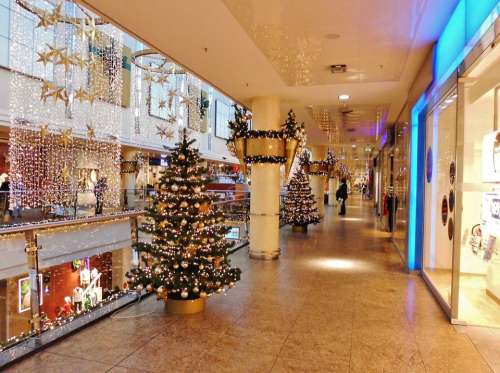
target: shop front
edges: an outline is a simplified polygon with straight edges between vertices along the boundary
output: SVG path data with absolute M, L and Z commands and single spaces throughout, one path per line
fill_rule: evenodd
M 492 1 L 488 7 L 463 0 L 458 6 L 435 49 L 434 83 L 413 109 L 412 115 L 410 217 L 408 247 L 408 265 L 410 269 L 422 269 L 423 277 L 453 323 L 496 327 L 500 327 L 500 130 L 498 121 L 500 81 L 500 48 L 498 42 L 500 35 L 499 11 L 500 4 Z M 449 60 L 448 37 L 461 17 L 471 38 L 464 36 L 463 49 L 446 69 L 445 62 Z M 484 19 L 474 34 L 471 24 L 479 25 L 476 17 L 481 9 Z
M 136 299 L 136 292 L 129 293 L 126 274 L 133 266 L 138 264 L 131 249 L 135 216 L 109 219 L 102 218 L 97 222 L 53 226 L 39 226 L 36 230 L 15 232 L 8 234 L 0 234 L 0 246 L 4 252 L 5 258 L 0 264 L 0 367 L 9 362 L 37 348 L 79 328 L 107 314 Z

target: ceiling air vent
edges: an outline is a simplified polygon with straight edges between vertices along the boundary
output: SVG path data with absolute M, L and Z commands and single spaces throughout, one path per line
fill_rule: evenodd
M 330 65 L 330 69 L 332 74 L 344 73 L 347 72 L 347 65 L 345 64 L 332 64 L 334 65 Z
M 357 131 L 353 128 L 347 128 L 347 130 L 346 128 L 347 132 L 353 132 Z

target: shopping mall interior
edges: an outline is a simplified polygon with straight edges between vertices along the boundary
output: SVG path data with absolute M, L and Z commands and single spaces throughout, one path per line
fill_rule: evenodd
M 500 236 L 500 34 L 500 0 L 187 0 L 0 0 L 0 372 L 65 372 L 74 368 L 82 372 L 446 372 L 455 373 L 500 372 Z

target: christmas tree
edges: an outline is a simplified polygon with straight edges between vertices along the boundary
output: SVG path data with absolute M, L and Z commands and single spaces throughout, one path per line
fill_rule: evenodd
M 314 197 L 311 192 L 311 188 L 309 184 L 309 179 L 302 167 L 298 167 L 296 172 L 290 181 L 288 187 L 288 193 L 285 199 L 285 208 L 284 219 L 287 224 L 291 224 L 295 227 L 302 227 L 307 230 L 307 225 L 319 223 L 319 215 L 318 215 Z
M 167 158 L 169 166 L 162 172 L 159 189 L 151 207 L 147 209 L 148 223 L 139 228 L 144 232 L 152 235 L 151 243 L 140 242 L 135 245 L 135 249 L 142 253 L 142 257 L 146 265 L 132 270 L 128 275 L 132 286 L 136 286 L 140 291 L 144 286 L 149 292 L 156 291 L 159 299 L 192 300 L 209 296 L 214 293 L 220 293 L 233 286 L 240 277 L 240 268 L 231 268 L 228 258 L 228 250 L 233 245 L 224 238 L 229 229 L 223 226 L 224 216 L 212 203 L 212 197 L 205 192 L 208 181 L 205 176 L 207 170 L 200 165 L 200 156 L 198 150 L 191 147 L 194 140 L 188 140 L 184 131 L 183 141 L 175 147 Z

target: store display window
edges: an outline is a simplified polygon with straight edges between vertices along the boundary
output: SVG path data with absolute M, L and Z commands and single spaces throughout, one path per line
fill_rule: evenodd
M 460 233 L 460 261 L 458 289 L 458 306 L 457 319 L 468 324 L 487 326 L 500 327 L 500 131 L 498 122 L 500 81 L 499 69 L 500 58 L 494 50 L 465 75 L 474 79 L 474 84 L 464 85 L 462 90 L 464 106 L 463 143 L 463 164 L 456 165 L 462 169 L 463 179 L 458 181 L 457 190 L 461 191 Z M 460 195 L 457 191 L 455 199 L 460 203 Z
M 110 304 L 126 295 L 128 290 L 125 273 L 129 270 L 132 264 L 132 251 L 129 247 L 108 252 L 74 259 L 64 263 L 44 267 L 44 262 L 39 260 L 38 282 L 39 296 L 40 328 L 42 333 L 70 323 L 101 309 L 105 305 Z M 30 276 L 26 272 L 21 274 L 0 280 L 0 351 L 13 347 L 18 343 L 36 334 L 32 329 L 34 314 L 32 307 Z
M 454 212 L 450 211 L 448 198 L 451 190 L 455 188 L 454 181 L 450 176 L 450 165 L 455 164 L 456 151 L 457 95 L 456 90 L 452 90 L 439 101 L 428 113 L 426 124 L 426 137 L 425 188 L 424 192 L 425 198 L 424 233 L 423 268 L 424 276 L 440 297 L 449 310 L 451 310 L 452 296 L 452 289 L 454 237 Z

